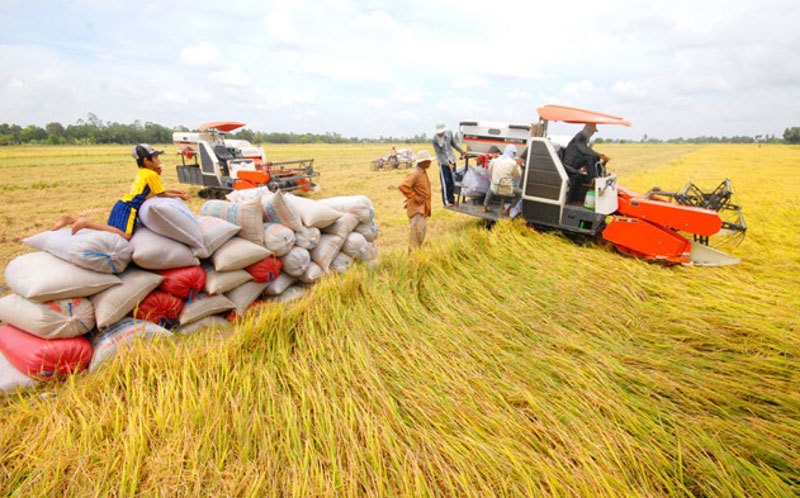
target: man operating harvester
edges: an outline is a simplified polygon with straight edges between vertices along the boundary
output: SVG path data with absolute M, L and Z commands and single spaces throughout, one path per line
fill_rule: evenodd
M 405 197 L 405 206 L 410 223 L 409 252 L 421 246 L 424 240 L 426 233 L 427 218 L 431 216 L 431 185 L 427 172 L 432 160 L 431 154 L 425 149 L 416 154 L 416 167 L 410 171 L 398 188 Z
M 598 176 L 596 165 L 598 161 L 608 162 L 609 158 L 603 154 L 594 151 L 589 145 L 590 138 L 597 132 L 597 125 L 593 123 L 587 123 L 571 140 L 565 149 L 563 161 L 570 180 L 570 185 L 567 202 L 577 202 L 582 201 L 582 185 Z

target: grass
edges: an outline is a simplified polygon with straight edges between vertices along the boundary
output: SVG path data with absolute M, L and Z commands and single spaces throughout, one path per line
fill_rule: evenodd
M 622 184 L 642 192 L 655 185 L 674 190 L 691 180 L 708 189 L 730 176 L 751 228 L 743 245 L 727 250 L 743 260 L 739 265 L 721 268 L 663 267 L 627 258 L 599 245 L 578 246 L 555 234 L 537 233 L 518 221 L 500 223 L 490 232 L 471 219 L 435 207 L 425 249 L 406 256 L 407 223 L 396 187 L 405 171 L 369 171 L 369 161 L 384 148 L 360 146 L 267 147 L 275 159 L 314 156 L 322 173 L 319 197 L 364 193 L 376 204 L 381 264 L 376 268 L 357 266 L 339 277 L 325 279 L 299 302 L 255 308 L 225 341 L 208 331 L 164 341 L 141 343 L 115 358 L 95 374 L 82 374 L 4 399 L 0 412 L 0 495 L 173 496 L 787 496 L 800 494 L 800 399 L 797 368 L 800 297 L 796 294 L 799 236 L 793 228 L 799 198 L 774 183 L 795 184 L 800 149 L 786 146 L 604 145 Z M 76 199 L 67 192 L 27 191 L 29 207 L 44 204 L 39 215 L 3 205 L 0 216 L 18 220 L 1 245 L 4 257 L 26 249 L 14 240 L 49 222 L 60 209 L 90 211 L 100 217 L 130 179 L 128 159 L 99 169 L 118 169 L 119 185 L 97 187 L 103 198 Z M 165 168 L 165 184 L 175 185 L 174 173 Z M 16 160 L 0 156 L 0 172 Z M 98 166 L 111 153 L 99 147 Z M 59 184 L 76 181 L 65 173 Z

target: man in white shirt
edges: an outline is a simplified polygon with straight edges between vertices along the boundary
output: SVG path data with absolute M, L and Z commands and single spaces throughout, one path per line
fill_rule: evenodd
M 491 175 L 491 182 L 490 187 L 485 196 L 482 211 L 488 213 L 488 207 L 494 195 L 499 195 L 508 197 L 513 196 L 516 198 L 519 194 L 519 190 L 516 186 L 517 179 L 521 177 L 521 169 L 514 158 L 516 150 L 513 145 L 508 145 L 505 154 L 490 161 L 488 168 Z M 514 148 L 513 152 L 508 148 Z

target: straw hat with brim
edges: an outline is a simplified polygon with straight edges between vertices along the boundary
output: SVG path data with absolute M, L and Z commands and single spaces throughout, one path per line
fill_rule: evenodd
M 432 157 L 430 153 L 426 150 L 422 150 L 417 153 L 416 158 L 416 164 L 419 164 L 423 162 L 431 162 L 433 158 Z
M 435 129 L 435 134 L 444 133 L 447 129 L 447 128 L 444 122 L 437 122 Z

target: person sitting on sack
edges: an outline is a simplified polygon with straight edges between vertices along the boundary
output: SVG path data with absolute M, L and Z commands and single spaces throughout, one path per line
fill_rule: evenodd
M 507 145 L 505 154 L 492 160 L 489 164 L 489 171 L 491 175 L 491 180 L 490 187 L 485 196 L 482 210 L 484 213 L 488 212 L 488 207 L 494 195 L 509 197 L 514 197 L 514 205 L 520 192 L 516 185 L 517 180 L 521 175 L 521 169 L 516 160 L 516 148 L 512 145 Z
M 146 199 L 155 196 L 179 198 L 185 201 L 189 200 L 189 196 L 184 190 L 166 190 L 161 182 L 160 175 L 162 170 L 160 156 L 165 151 L 155 150 L 148 144 L 142 143 L 134 146 L 131 153 L 137 164 L 138 171 L 128 193 L 115 203 L 109 216 L 107 223 L 94 222 L 84 218 L 77 218 L 69 214 L 61 216 L 50 230 L 56 230 L 72 224 L 72 235 L 85 228 L 116 233 L 127 240 L 131 240 L 139 209 Z

